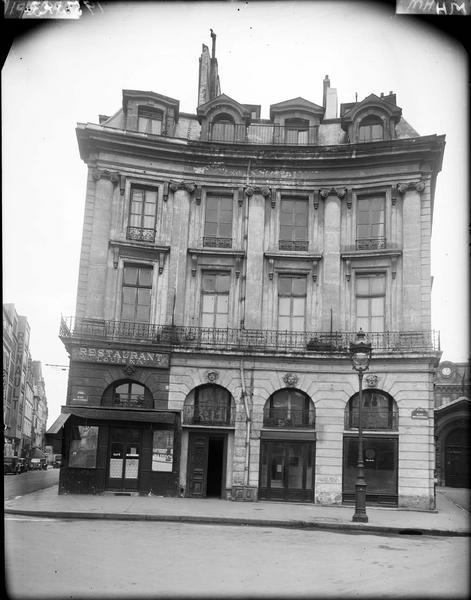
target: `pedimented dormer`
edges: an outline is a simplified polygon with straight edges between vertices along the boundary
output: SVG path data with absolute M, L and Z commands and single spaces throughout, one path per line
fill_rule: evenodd
M 361 102 L 342 104 L 341 109 L 341 127 L 347 134 L 350 143 L 354 143 L 378 141 L 395 139 L 397 137 L 396 132 L 396 126 L 401 119 L 402 109 L 396 105 L 396 95 L 391 93 L 387 96 L 383 96 L 379 97 L 375 94 L 371 94 Z
M 179 115 L 179 101 L 175 99 L 153 92 L 133 90 L 123 90 L 123 108 L 125 128 L 126 130 L 156 135 L 174 136 L 175 125 L 178 121 Z
M 320 122 L 325 112 L 324 108 L 301 97 L 293 98 L 270 106 L 270 119 L 275 123 L 275 143 L 306 144 L 316 144 L 318 137 L 318 130 Z
M 246 129 L 251 120 L 251 111 L 245 106 L 236 101 L 225 94 L 222 94 L 197 108 L 197 118 L 201 125 L 201 140 L 209 141 L 246 142 Z

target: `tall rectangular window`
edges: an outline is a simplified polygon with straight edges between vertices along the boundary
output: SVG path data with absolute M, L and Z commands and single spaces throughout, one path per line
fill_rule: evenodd
M 230 278 L 230 273 L 204 273 L 202 277 L 201 300 L 201 323 L 202 327 L 219 328 L 228 328 L 229 302 Z
M 282 331 L 305 331 L 306 290 L 306 276 L 294 276 L 280 275 L 278 279 L 278 329 Z
M 368 274 L 356 276 L 356 311 L 357 329 L 361 328 L 366 332 L 383 332 L 385 329 L 385 275 L 384 274 Z
M 154 241 L 155 237 L 156 207 L 157 209 L 157 190 L 137 187 L 131 188 L 131 194 L 129 210 L 129 220 L 127 232 L 127 238 L 144 241 Z
M 151 107 L 138 107 L 138 131 L 145 133 L 159 135 L 162 133 L 162 124 L 163 116 L 162 111 Z
M 357 205 L 357 228 L 356 241 L 357 249 L 376 249 L 385 247 L 385 200 L 384 196 L 369 196 L 358 198 Z
M 121 320 L 126 321 L 148 323 L 150 322 L 151 294 L 152 288 L 152 267 L 133 265 L 125 265 L 123 277 Z
M 206 198 L 206 205 L 205 216 L 203 245 L 210 247 L 232 247 L 232 232 L 233 210 L 233 199 L 230 195 L 225 196 L 208 194 Z
M 304 251 L 308 250 L 308 203 L 306 199 L 300 198 L 281 199 L 280 222 L 280 235 L 279 248 L 283 250 L 299 250 Z

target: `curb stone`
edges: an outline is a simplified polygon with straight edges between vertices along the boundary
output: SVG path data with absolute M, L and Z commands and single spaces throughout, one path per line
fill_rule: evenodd
M 195 524 L 264 527 L 271 527 L 308 530 L 320 529 L 328 531 L 340 531 L 369 533 L 374 534 L 389 533 L 397 535 L 415 535 L 457 537 L 464 537 L 471 536 L 471 532 L 466 530 L 455 530 L 385 526 L 359 523 L 328 523 L 297 520 L 288 521 L 264 519 L 246 519 L 234 517 L 213 517 L 182 515 L 159 515 L 128 513 L 121 514 L 102 512 L 77 512 L 37 510 L 4 509 L 4 514 L 28 516 L 47 517 L 55 519 L 77 519 L 131 521 L 177 522 Z

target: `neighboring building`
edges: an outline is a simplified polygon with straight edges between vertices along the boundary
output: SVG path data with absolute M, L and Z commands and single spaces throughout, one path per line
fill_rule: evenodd
M 33 411 L 32 434 L 32 446 L 44 450 L 46 441 L 45 436 L 48 413 L 47 401 L 44 378 L 43 380 L 41 361 L 32 361 L 33 383 Z
M 471 476 L 470 472 L 471 456 L 471 386 L 470 367 L 469 363 L 456 363 L 448 361 L 444 361 L 439 364 L 436 374 L 434 385 L 435 407 L 436 474 L 437 484 L 454 487 L 471 487 Z
M 29 345 L 30 341 L 30 327 L 26 317 L 18 315 L 13 304 L 3 304 L 3 377 L 4 389 L 3 393 L 4 401 L 4 454 L 29 457 L 32 449 L 36 445 L 42 448 L 42 444 L 37 444 L 33 427 L 35 420 L 35 409 L 34 388 L 35 384 L 34 365 L 39 361 L 32 361 Z M 42 436 L 44 437 L 47 415 L 47 402 L 44 390 L 41 407 L 42 414 L 41 419 Z M 44 389 L 44 380 L 42 385 Z
M 154 92 L 123 90 L 122 107 L 111 117 L 100 115 L 98 124 L 78 124 L 79 153 L 89 168 L 75 317 L 62 320 L 60 335 L 71 357 L 67 402 L 49 433 L 63 438 L 59 492 L 115 492 L 315 502 L 333 504 L 353 501 L 358 441 L 358 378 L 352 368 L 347 349 L 361 327 L 374 346 L 363 399 L 368 502 L 430 509 L 434 507 L 433 373 L 441 354 L 431 327 L 430 239 L 435 186 L 444 151 L 444 136 L 419 136 L 405 120 L 392 92 L 337 106 L 337 93 L 324 78 L 322 105 L 299 97 L 271 105 L 269 119 L 260 119 L 260 105 L 241 103 L 220 92 L 214 35 L 212 55 L 203 44 L 196 115 L 180 112 L 178 100 Z

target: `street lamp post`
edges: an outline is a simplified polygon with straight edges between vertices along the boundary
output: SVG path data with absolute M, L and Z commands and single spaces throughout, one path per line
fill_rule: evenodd
M 365 341 L 366 336 L 361 327 L 355 341 L 350 344 L 350 356 L 353 368 L 358 374 L 359 381 L 358 416 L 358 448 L 357 471 L 357 478 L 355 486 L 355 512 L 352 519 L 353 522 L 368 522 L 368 517 L 366 513 L 366 483 L 364 475 L 363 448 L 362 413 L 362 382 L 364 372 L 369 368 L 369 364 L 371 357 L 371 344 Z

